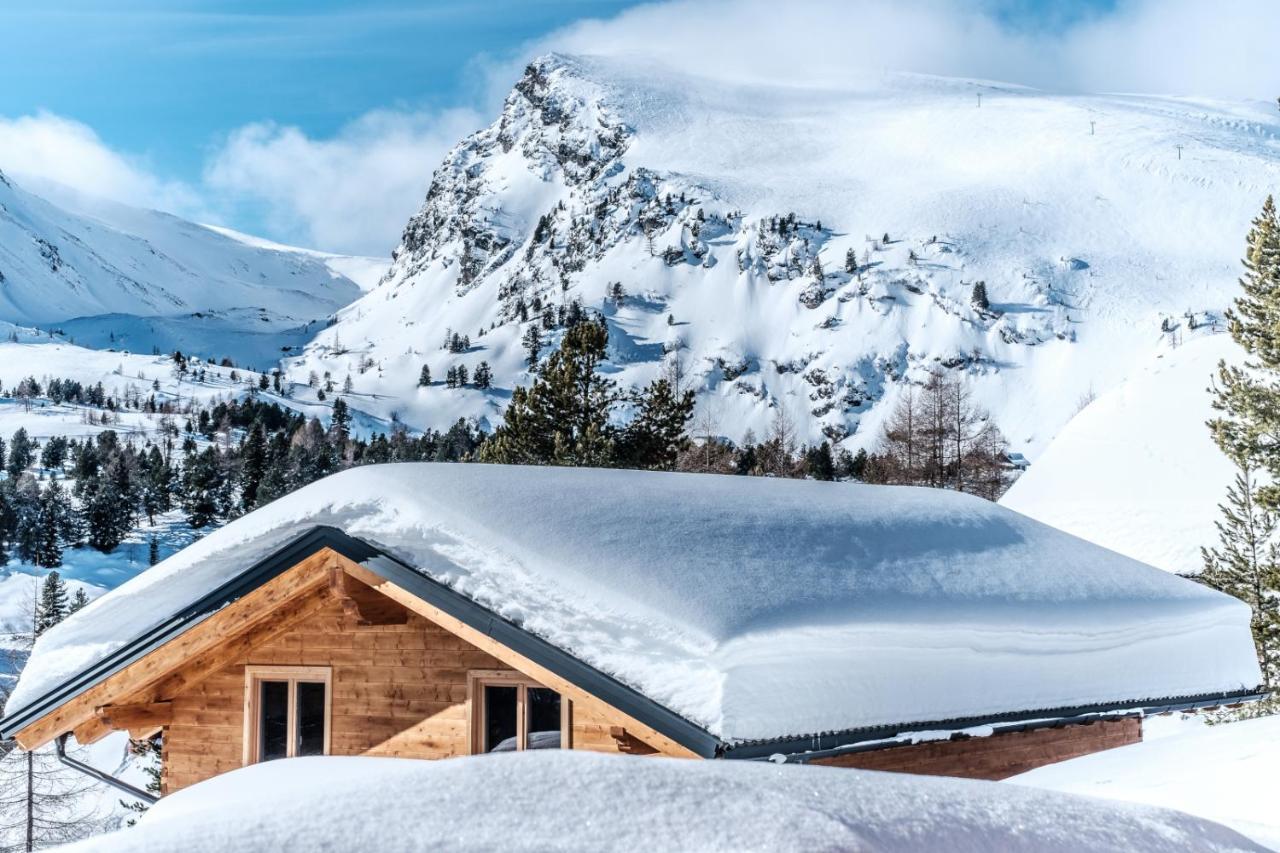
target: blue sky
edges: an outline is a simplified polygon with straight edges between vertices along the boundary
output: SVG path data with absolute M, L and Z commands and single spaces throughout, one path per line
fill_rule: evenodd
M 432 170 L 450 144 L 492 119 L 495 103 L 527 56 L 549 49 L 596 52 L 656 52 L 676 64 L 691 58 L 728 76 L 758 73 L 805 75 L 816 60 L 825 74 L 842 63 L 1007 80 L 1052 88 L 1267 95 L 1280 81 L 1265 20 L 1276 18 L 1277 0 L 1055 0 L 707 0 L 670 0 L 641 4 L 631 0 L 375 0 L 366 4 L 333 0 L 0 0 L 0 168 L 33 186 L 44 178 L 94 193 L 295 243 L 341 251 L 383 255 L 393 247 L 405 220 L 420 202 Z
M 621 0 L 512 0 L 356 3 L 316 0 L 304 2 L 171 0 L 123 3 L 100 0 L 39 0 L 21 5 L 7 0 L 0 8 L 0 33 L 6 34 L 0 56 L 0 115 L 14 116 L 45 110 L 89 124 L 109 144 L 147 155 L 156 168 L 187 180 L 197 179 L 208 147 L 233 128 L 263 119 L 301 127 L 311 135 L 326 136 L 370 109 L 381 107 L 441 108 L 471 101 L 475 97 L 472 59 L 482 53 L 506 55 L 526 41 L 588 15 L 608 15 L 629 4 Z

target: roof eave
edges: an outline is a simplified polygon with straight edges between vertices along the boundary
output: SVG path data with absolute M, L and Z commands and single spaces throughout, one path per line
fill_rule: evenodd
M 1261 686 L 1246 690 L 1154 699 L 1124 701 L 1013 712 L 990 715 L 869 727 L 817 734 L 732 742 L 725 744 L 723 758 L 761 761 L 778 755 L 805 760 L 821 756 L 898 747 L 912 743 L 911 735 L 922 732 L 957 732 L 989 725 L 1001 732 L 1032 728 L 1046 728 L 1135 715 L 1149 716 L 1179 711 L 1191 711 L 1262 700 L 1270 694 Z

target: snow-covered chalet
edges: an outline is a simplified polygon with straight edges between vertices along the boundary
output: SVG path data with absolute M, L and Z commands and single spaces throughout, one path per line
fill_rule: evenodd
M 553 748 L 722 759 L 771 760 L 998 779 L 1051 762 L 1139 740 L 1144 715 L 1257 699 L 1260 681 L 1246 605 L 1192 582 L 1133 561 L 975 497 L 940 490 L 706 475 L 460 464 L 399 464 L 357 468 L 325 479 L 239 519 L 99 598 L 41 636 L 0 720 L 0 733 L 30 750 L 72 736 L 82 745 L 116 730 L 162 739 L 163 791 L 170 792 L 249 763 L 315 754 L 441 758 L 477 753 Z

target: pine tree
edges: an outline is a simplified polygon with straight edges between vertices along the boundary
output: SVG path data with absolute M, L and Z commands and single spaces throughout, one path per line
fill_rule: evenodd
M 1228 331 L 1249 357 L 1242 368 L 1219 362 L 1212 403 L 1219 415 L 1208 422 L 1214 441 L 1240 471 L 1221 508 L 1218 547 L 1202 551 L 1205 565 L 1199 580 L 1245 601 L 1251 606 L 1253 634 L 1266 684 L 1276 683 L 1280 656 L 1280 548 L 1276 541 L 1277 524 L 1276 513 L 1280 506 L 1280 445 L 1273 438 L 1280 429 L 1280 228 L 1273 199 L 1268 196 L 1248 235 L 1240 295 L 1227 313 Z
M 815 480 L 830 481 L 835 479 L 836 469 L 829 442 L 824 441 L 806 453 L 806 466 L 807 474 Z
M 973 286 L 971 294 L 971 303 L 975 309 L 981 312 L 985 312 L 990 309 L 990 305 L 986 286 L 984 281 L 978 281 Z
M 614 457 L 615 431 L 609 420 L 609 410 L 616 399 L 615 382 L 597 374 L 596 368 L 605 355 L 609 332 L 602 322 L 581 322 L 566 331 L 560 348 L 550 355 L 531 387 L 515 389 L 502 426 L 497 429 L 481 449 L 481 460 L 514 464 L 550 464 L 588 466 L 607 465 Z
M 692 390 L 677 395 L 668 379 L 656 379 L 637 397 L 638 411 L 632 420 L 622 432 L 618 444 L 618 464 L 640 469 L 671 470 L 689 442 L 686 429 L 693 412 L 695 396 Z
M 1280 675 L 1280 597 L 1275 592 L 1280 589 L 1280 548 L 1275 540 L 1278 519 L 1274 513 L 1258 503 L 1255 498 L 1255 472 L 1242 466 L 1228 491 L 1226 503 L 1219 506 L 1223 517 L 1215 523 L 1220 539 L 1215 548 L 1202 548 L 1204 567 L 1198 578 L 1202 583 L 1245 601 L 1252 609 L 1251 626 L 1266 687 L 1270 689 Z
M 89 603 L 88 597 L 83 587 L 78 587 L 68 607 L 68 613 L 74 613 L 82 609 Z
M 492 370 L 486 361 L 481 361 L 476 368 L 473 380 L 475 387 L 481 389 L 487 389 L 491 387 L 492 381 Z
M 536 371 L 542 346 L 541 334 L 536 325 L 530 325 L 526 330 L 522 339 L 522 344 L 526 351 L 526 361 L 530 372 Z
M 449 389 L 457 388 L 458 382 L 457 368 L 451 365 L 446 372 L 445 386 Z
M 331 418 L 332 433 L 336 441 L 341 444 L 345 443 L 350 437 L 350 426 L 352 422 L 352 417 L 348 406 L 342 398 L 338 397 L 334 400 Z
M 59 572 L 55 570 L 48 573 L 43 582 L 37 608 L 36 625 L 37 636 L 65 618 L 68 612 L 68 604 L 66 586 L 62 580 Z
M 845 263 L 845 271 L 849 274 L 856 274 L 859 268 L 857 263 L 856 252 L 851 246 L 846 252 Z
M 423 363 L 420 373 L 418 383 L 418 387 L 428 387 L 431 383 L 431 374 L 429 365 Z
M 188 523 L 192 528 L 200 529 L 216 521 L 222 512 L 225 485 L 216 450 L 211 446 L 199 453 L 188 456 L 183 471 L 183 505 Z
M 149 538 L 148 559 L 148 566 L 154 566 L 160 562 L 160 555 L 159 542 L 157 537 L 153 535 Z
M 469 381 L 468 371 L 465 365 L 459 365 L 457 369 L 457 383 L 459 387 L 463 387 L 467 385 Z
M 19 428 L 14 434 L 10 443 L 7 470 L 11 478 L 18 478 L 34 462 L 34 447 L 25 428 Z
M 240 503 L 243 510 L 248 512 L 257 506 L 258 491 L 264 474 L 267 460 L 266 435 L 260 423 L 255 423 L 244 440 L 241 451 L 240 483 L 241 491 Z M 337 404 L 342 402 L 340 398 L 335 403 L 335 421 L 336 423 Z

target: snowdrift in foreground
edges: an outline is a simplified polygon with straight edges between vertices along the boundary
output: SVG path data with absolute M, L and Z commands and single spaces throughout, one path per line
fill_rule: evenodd
M 226 526 L 114 590 L 41 636 L 10 702 L 11 715 L 316 524 L 337 527 L 472 598 L 728 740 L 741 741 L 890 725 L 904 727 L 968 717 L 1248 690 L 1261 682 L 1244 603 L 1092 545 L 976 497 L 939 490 L 708 475 L 559 468 L 417 463 L 356 468 L 320 481 Z
M 1275 716 L 1215 726 L 1113 749 L 1037 769 L 1010 779 L 1009 783 L 1179 809 L 1224 823 L 1275 849 L 1280 849 L 1280 817 L 1276 810 L 1274 777 L 1280 762 L 1280 718 Z
M 518 850 L 662 850 L 1037 851 L 1241 851 L 1262 849 L 1230 829 L 1181 813 L 991 783 L 827 768 L 625 757 L 550 751 L 432 761 L 359 757 L 289 759 L 237 770 L 172 795 L 153 807 L 138 827 L 65 848 L 70 853 L 181 850 L 193 853 L 305 851 Z
M 1194 340 L 1153 360 L 1147 369 L 1087 406 L 1067 426 L 1001 500 L 1003 505 L 1113 550 L 1173 572 L 1194 573 L 1201 569 L 1200 548 L 1218 542 L 1214 526 L 1234 468 L 1214 444 L 1205 423 L 1213 414 L 1207 389 L 1220 360 L 1242 361 L 1242 352 L 1226 334 Z

